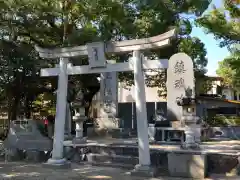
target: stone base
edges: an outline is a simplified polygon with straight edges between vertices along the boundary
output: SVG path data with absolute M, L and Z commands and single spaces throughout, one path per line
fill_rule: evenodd
M 37 151 L 31 150 L 33 151 L 28 150 L 27 152 L 26 150 L 26 160 L 32 162 L 43 162 L 46 160 L 47 154 L 46 156 L 45 152 L 41 151 Z
M 206 155 L 202 154 L 197 154 L 178 152 L 180 153 L 177 152 L 173 153 L 169 153 L 168 156 L 168 168 L 170 176 L 176 177 L 189 178 L 204 179 L 206 176 L 206 170 L 207 172 L 206 163 L 207 165 L 206 159 Z
M 117 128 L 113 128 L 115 129 L 111 128 L 107 129 L 107 128 L 92 127 L 87 130 L 87 137 L 103 137 L 120 138 L 128 138 L 133 136 L 137 136 L 135 134 L 130 131 L 132 130 L 127 129 Z
M 113 130 L 108 131 L 108 135 L 113 138 L 129 138 L 131 137 L 131 133 L 129 129 L 117 128 L 115 129 L 111 129 Z
M 87 141 L 86 137 L 81 137 L 83 138 L 74 138 L 72 141 L 73 144 L 85 144 Z
M 156 168 L 150 167 L 152 166 L 143 165 L 137 164 L 139 165 L 136 165 L 134 170 L 129 173 L 133 176 L 148 177 L 156 177 Z
M 64 168 L 69 168 L 71 167 L 71 163 L 64 158 L 62 159 L 50 159 L 46 162 L 48 163 L 44 163 L 43 166 L 49 168 L 61 168 L 59 169 L 63 168 L 66 169 Z
M 70 135 L 65 134 L 64 137 L 65 142 L 66 141 L 71 140 L 74 138 L 72 137 L 74 136 Z
M 200 147 L 198 143 L 188 143 L 184 142 L 181 146 L 182 149 L 192 149 L 193 150 L 200 149 Z
M 5 149 L 4 150 L 5 157 L 5 161 L 9 161 L 9 162 L 13 161 L 17 161 L 22 160 L 25 158 L 25 153 L 22 151 L 15 148 L 7 148 Z
M 96 122 L 98 126 L 98 128 L 102 129 L 106 129 L 110 130 L 112 129 L 116 129 L 120 127 L 120 119 L 115 117 L 99 117 L 95 119 Z

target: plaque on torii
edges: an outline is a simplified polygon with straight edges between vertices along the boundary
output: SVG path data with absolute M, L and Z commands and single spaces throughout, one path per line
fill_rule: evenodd
M 66 113 L 66 101 L 67 93 L 68 75 L 97 73 L 114 72 L 133 71 L 134 76 L 135 94 L 138 136 L 139 156 L 139 164 L 136 169 L 146 170 L 146 167 L 150 166 L 150 157 L 148 133 L 148 129 L 146 105 L 145 82 L 143 70 L 154 69 L 164 69 L 168 68 L 168 60 L 146 60 L 143 56 L 140 51 L 144 51 L 148 49 L 158 49 L 170 45 L 171 39 L 175 37 L 175 30 L 171 30 L 163 34 L 153 37 L 134 40 L 130 40 L 115 42 L 110 41 L 105 43 L 101 42 L 95 42 L 82 46 L 50 49 L 46 49 L 36 46 L 35 48 L 39 53 L 40 57 L 53 59 L 55 58 L 59 58 L 59 67 L 41 69 L 41 76 L 58 76 L 58 89 L 55 128 L 52 158 L 48 160 L 48 163 L 54 165 L 58 165 L 65 162 L 63 155 L 63 138 Z M 128 62 L 116 63 L 115 64 L 109 63 L 104 54 L 130 53 L 128 52 L 133 52 L 133 57 Z M 76 56 L 88 56 L 89 60 L 89 65 L 77 66 L 72 66 L 68 64 L 68 58 Z

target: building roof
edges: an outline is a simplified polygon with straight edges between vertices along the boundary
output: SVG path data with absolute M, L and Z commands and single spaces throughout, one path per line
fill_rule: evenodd
M 205 76 L 209 79 L 214 80 L 218 80 L 222 81 L 224 79 L 222 77 L 218 76 Z
M 229 100 L 224 98 L 217 97 L 203 96 L 200 96 L 196 97 L 197 99 L 202 100 L 218 101 L 223 102 L 235 104 L 240 104 L 240 101 L 233 100 Z

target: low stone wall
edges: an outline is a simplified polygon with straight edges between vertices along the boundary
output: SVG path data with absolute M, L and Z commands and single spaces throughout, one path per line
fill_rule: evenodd
M 211 127 L 210 130 L 211 138 L 218 138 L 216 137 L 223 138 L 236 139 L 240 139 L 240 126 L 236 126 L 232 127 Z
M 202 178 L 212 174 L 219 174 L 223 175 L 232 174 L 237 175 L 237 171 L 239 164 L 237 155 L 223 154 L 217 154 L 207 153 L 199 151 L 188 151 L 184 150 L 178 151 L 169 151 L 157 149 L 151 149 L 150 156 L 151 154 L 151 165 L 157 169 L 157 175 L 168 176 L 186 177 L 193 178 Z M 71 161 L 83 163 L 83 162 L 88 163 L 95 165 L 102 165 L 114 167 L 124 167 L 129 169 L 133 169 L 138 162 L 138 147 L 133 145 L 88 145 L 90 146 L 74 147 L 67 147 L 67 150 L 65 150 L 65 154 L 67 158 Z
M 239 164 L 238 157 L 237 155 L 233 155 L 215 154 L 209 154 L 207 157 L 207 165 L 208 163 L 207 172 L 209 172 L 211 174 L 223 174 L 228 175 L 226 174 L 237 175 L 238 173 L 238 168 Z

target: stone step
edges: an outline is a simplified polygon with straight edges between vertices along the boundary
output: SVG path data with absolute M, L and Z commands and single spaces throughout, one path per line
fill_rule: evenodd
M 138 157 L 138 147 L 136 146 L 116 144 L 112 144 L 114 145 L 100 146 L 94 146 L 88 147 L 89 151 L 94 154 L 103 154 L 112 155 L 110 156 L 118 155 L 131 156 Z
M 137 157 L 129 156 L 115 155 L 111 155 L 97 154 L 90 153 L 86 155 L 88 156 L 87 157 L 86 161 L 87 161 L 94 164 L 95 163 L 102 163 L 106 165 L 109 164 L 109 165 L 116 164 L 121 164 L 121 166 L 126 167 L 134 167 L 137 163 L 138 165 L 138 159 Z
M 136 146 L 127 146 L 129 145 L 123 146 L 118 145 L 120 146 L 102 145 L 104 146 L 98 145 L 93 145 L 95 146 L 91 146 L 85 147 L 87 146 L 81 147 L 71 147 L 65 148 L 64 152 L 64 157 L 70 160 L 76 162 L 81 161 L 86 158 L 85 157 L 89 156 L 91 158 L 90 159 L 96 158 L 98 162 L 99 161 L 108 161 L 110 158 L 112 162 L 121 163 L 122 163 L 122 161 L 126 162 L 127 160 L 131 162 L 133 158 L 135 163 L 132 164 L 137 164 L 138 160 L 138 147 Z M 167 166 L 167 152 L 160 151 L 152 149 L 150 153 L 151 155 L 151 162 L 152 166 Z M 97 155 L 92 158 L 92 154 Z
M 129 170 L 129 172 L 132 171 L 139 162 L 137 157 L 127 156 L 123 156 L 117 155 L 113 156 L 97 154 L 92 154 L 92 153 L 87 155 L 87 160 L 85 163 L 89 164 L 93 166 L 103 166 L 108 167 L 121 168 Z M 167 165 L 164 166 L 162 165 L 158 166 L 153 166 L 156 171 L 154 176 L 163 175 L 168 175 L 168 169 Z
M 109 135 L 113 138 L 129 138 L 136 137 L 136 134 L 132 131 L 130 129 L 126 129 L 118 128 L 119 129 L 114 129 L 108 132 Z
M 115 163 L 109 162 L 105 161 L 107 162 L 89 162 L 87 163 L 93 166 L 99 166 L 108 167 L 119 168 L 131 170 L 134 169 L 135 166 L 133 165 L 119 163 Z

